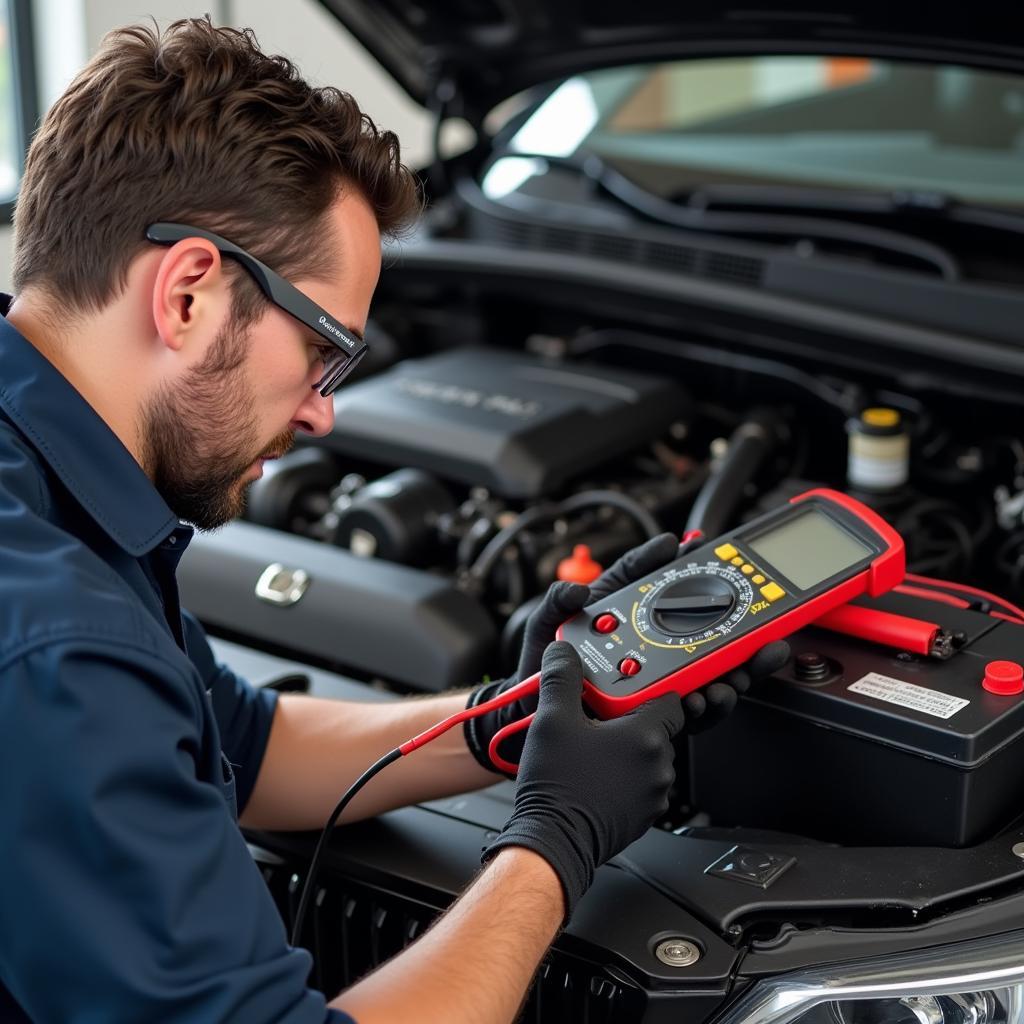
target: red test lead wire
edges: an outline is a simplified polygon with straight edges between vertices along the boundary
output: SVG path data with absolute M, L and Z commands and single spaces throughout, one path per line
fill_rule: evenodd
M 893 592 L 946 604 L 963 609 L 970 608 L 970 602 L 962 598 L 935 589 L 903 585 L 899 585 L 893 588 Z
M 905 579 L 910 582 L 923 584 L 930 587 L 956 591 L 973 595 L 1000 606 L 1006 610 L 1024 624 L 1024 610 L 1007 600 L 999 597 L 991 592 L 967 585 L 925 576 L 907 573 Z
M 990 617 L 992 617 L 1010 622 L 1017 625 L 1024 625 L 1024 620 L 998 611 L 992 611 L 988 613 Z
M 537 692 L 539 687 L 540 671 L 493 698 L 479 705 L 460 711 L 400 745 L 397 749 L 404 756 L 435 739 L 455 726 L 463 722 L 512 703 L 524 697 Z M 508 726 L 497 735 L 504 734 Z

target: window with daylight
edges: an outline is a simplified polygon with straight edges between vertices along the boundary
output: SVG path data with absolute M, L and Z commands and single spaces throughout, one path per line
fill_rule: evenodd
M 30 0 L 0 0 L 0 207 L 5 219 L 9 218 L 18 186 L 28 140 L 37 118 Z

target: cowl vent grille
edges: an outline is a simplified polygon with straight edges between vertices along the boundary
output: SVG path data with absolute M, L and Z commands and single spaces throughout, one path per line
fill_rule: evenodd
M 502 246 L 546 252 L 587 256 L 751 287 L 762 287 L 765 268 L 765 260 L 742 253 L 649 237 L 656 233 L 663 236 L 671 233 L 650 229 L 639 229 L 628 234 L 619 234 L 579 225 L 552 225 L 537 218 L 471 207 L 469 221 L 470 237 Z

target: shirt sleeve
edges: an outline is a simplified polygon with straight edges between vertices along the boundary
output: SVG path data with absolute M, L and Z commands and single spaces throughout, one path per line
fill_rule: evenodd
M 0 934 L 17 939 L 0 943 L 0 978 L 30 1019 L 82 1024 L 88 1021 L 160 1021 L 164 1024 L 308 1024 L 347 1020 L 306 984 L 311 962 L 308 952 L 288 947 L 282 920 L 229 812 L 219 777 L 207 774 L 220 763 L 216 740 L 197 680 L 140 646 L 118 640 L 81 639 L 39 648 L 0 668 L 0 808 L 0 841 L 4 869 L 0 876 Z
M 269 737 L 278 695 L 276 691 L 255 687 L 216 659 L 201 625 L 188 611 L 182 612 L 188 656 L 197 668 L 209 693 L 221 736 L 222 748 L 235 773 L 238 814 L 242 813 L 254 788 Z

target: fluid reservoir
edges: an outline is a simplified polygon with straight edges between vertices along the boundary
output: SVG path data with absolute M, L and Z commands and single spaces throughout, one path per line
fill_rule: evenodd
M 897 489 L 906 483 L 909 475 L 910 438 L 900 413 L 894 409 L 882 407 L 864 408 L 859 417 L 848 420 L 848 484 L 852 489 L 879 492 Z

